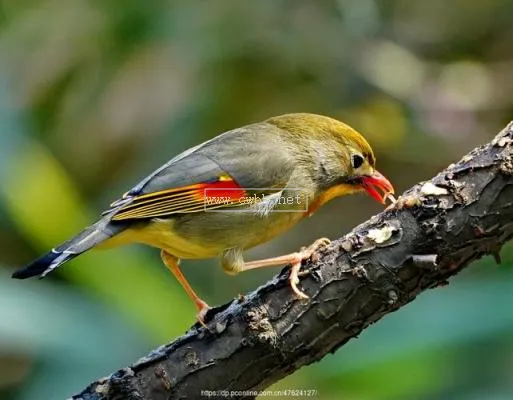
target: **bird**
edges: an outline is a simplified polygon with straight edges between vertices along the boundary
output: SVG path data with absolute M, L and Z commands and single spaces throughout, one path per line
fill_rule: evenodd
M 318 240 L 308 247 L 287 255 L 252 261 L 245 261 L 244 251 L 268 241 L 288 230 L 333 198 L 363 191 L 382 204 L 395 192 L 392 183 L 375 168 L 376 161 L 372 148 L 364 137 L 349 125 L 327 116 L 308 113 L 292 113 L 274 117 L 225 132 L 176 156 L 139 182 L 104 211 L 96 222 L 62 244 L 12 274 L 13 278 L 24 279 L 36 276 L 42 277 L 88 250 L 107 248 L 133 243 L 140 243 L 159 249 L 163 263 L 175 276 L 197 308 L 197 319 L 202 325 L 210 306 L 197 295 L 182 273 L 180 266 L 180 259 L 201 259 L 218 257 L 223 271 L 232 275 L 252 269 L 290 264 L 289 285 L 298 299 L 309 298 L 298 286 L 301 263 L 330 241 L 324 238 Z

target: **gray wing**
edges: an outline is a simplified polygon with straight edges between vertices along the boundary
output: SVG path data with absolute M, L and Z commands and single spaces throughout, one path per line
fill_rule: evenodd
M 203 211 L 205 206 L 204 198 L 200 197 L 204 188 L 221 181 L 232 180 L 238 187 L 252 193 L 270 195 L 273 191 L 261 189 L 275 188 L 277 192 L 285 187 L 294 169 L 294 159 L 287 151 L 278 128 L 265 123 L 260 123 L 227 132 L 180 154 L 141 181 L 120 199 L 112 204 L 112 208 L 106 212 L 111 214 L 113 220 L 155 218 L 178 213 Z

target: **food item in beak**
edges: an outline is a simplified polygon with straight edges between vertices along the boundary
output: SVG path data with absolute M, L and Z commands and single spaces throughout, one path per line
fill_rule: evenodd
M 369 195 L 382 204 L 385 204 L 386 200 L 392 195 L 394 194 L 394 189 L 392 185 L 387 178 L 377 171 L 373 171 L 375 172 L 371 175 L 362 177 L 362 187 L 366 190 Z

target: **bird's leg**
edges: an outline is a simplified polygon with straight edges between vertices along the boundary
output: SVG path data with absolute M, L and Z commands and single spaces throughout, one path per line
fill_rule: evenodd
M 207 303 L 202 300 L 195 292 L 192 288 L 187 280 L 181 271 L 179 267 L 179 260 L 175 257 L 171 255 L 163 250 L 161 250 L 161 256 L 162 260 L 165 265 L 173 274 L 184 289 L 189 297 L 192 299 L 198 310 L 197 319 L 201 325 L 205 326 L 204 319 L 206 314 L 210 308 Z
M 291 268 L 289 278 L 289 284 L 294 293 L 300 298 L 306 299 L 309 297 L 297 287 L 299 280 L 299 273 L 302 261 L 311 257 L 313 253 L 321 247 L 326 246 L 330 243 L 330 240 L 326 238 L 322 238 L 317 240 L 311 245 L 307 247 L 303 247 L 300 251 L 282 256 L 247 262 L 240 263 L 229 256 L 234 254 L 232 250 L 230 254 L 231 249 L 223 254 L 223 268 L 229 273 L 234 274 L 240 272 L 258 268 L 282 265 L 287 264 L 291 264 Z M 240 251 L 240 260 L 242 260 L 242 254 Z

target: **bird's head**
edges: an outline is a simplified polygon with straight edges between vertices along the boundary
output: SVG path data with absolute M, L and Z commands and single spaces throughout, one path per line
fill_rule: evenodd
M 351 127 L 337 120 L 325 116 L 303 113 L 281 115 L 270 119 L 266 121 L 289 133 L 294 147 L 298 149 L 298 156 L 310 171 L 320 190 L 323 203 L 335 197 L 363 190 L 379 202 L 384 204 L 388 194 L 394 194 L 394 189 L 391 183 L 375 168 L 376 160 L 371 147 L 364 137 Z

